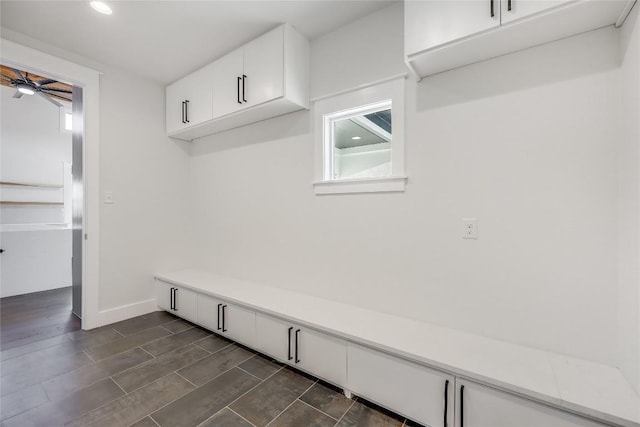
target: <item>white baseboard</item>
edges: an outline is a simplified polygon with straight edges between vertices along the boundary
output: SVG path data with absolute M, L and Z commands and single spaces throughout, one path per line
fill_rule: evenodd
M 156 299 L 151 299 L 149 300 L 143 301 L 118 307 L 100 311 L 98 312 L 97 321 L 97 327 L 106 325 L 138 316 L 150 313 L 159 310 L 157 306 Z

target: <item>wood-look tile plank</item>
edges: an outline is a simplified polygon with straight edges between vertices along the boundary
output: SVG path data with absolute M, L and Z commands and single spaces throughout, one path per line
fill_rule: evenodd
M 210 335 L 209 332 L 199 327 L 194 327 L 178 333 L 176 333 L 142 346 L 144 350 L 155 356 L 159 356 L 163 354 L 185 346 Z
M 158 424 L 149 417 L 147 416 L 141 420 L 131 425 L 130 427 L 158 427 Z
M 225 338 L 218 335 L 211 335 L 207 337 L 196 342 L 196 346 L 197 345 L 203 348 L 211 353 L 215 353 L 219 351 L 228 346 L 233 344 L 233 341 L 228 340 Z
M 57 401 L 74 392 L 82 388 L 101 380 L 114 375 L 152 359 L 153 357 L 138 347 L 130 350 L 102 360 L 98 362 L 87 365 L 50 379 L 42 383 L 43 388 L 51 401 Z
M 227 408 L 225 408 L 203 423 L 197 427 L 253 427 L 251 424 Z
M 259 378 L 264 380 L 282 368 L 282 365 L 259 354 L 256 354 L 255 356 L 247 360 L 239 365 L 240 368 Z
M 144 385 L 154 381 L 172 372 L 174 372 L 199 360 L 210 354 L 205 350 L 193 345 L 189 345 L 167 353 L 166 353 L 135 368 L 126 371 L 113 377 L 113 378 L 125 391 L 130 392 Z
M 195 325 L 185 320 L 181 319 L 179 319 L 163 324 L 162 326 L 170 331 L 174 333 L 178 333 L 191 328 L 195 326 Z
M 245 372 L 235 368 L 223 374 L 152 414 L 151 417 L 161 426 L 195 426 L 206 420 L 243 394 L 258 384 L 260 380 Z
M 36 384 L 36 385 L 25 388 L 17 392 L 2 396 L 0 400 L 0 420 L 4 420 L 15 416 L 19 414 L 47 403 L 50 402 L 40 384 Z
M 329 385 L 318 382 L 311 387 L 305 394 L 300 397 L 300 400 L 312 406 L 329 415 L 337 420 L 341 418 L 352 405 L 353 401 L 345 397 L 341 391 L 330 386 Z
M 84 349 L 114 341 L 123 337 L 123 335 L 119 333 L 112 328 L 108 327 L 102 327 L 91 330 L 82 330 L 69 333 L 67 335 L 75 344 L 79 348 Z
M 308 405 L 298 400 L 297 400 L 269 424 L 270 427 L 289 427 L 294 426 L 317 427 L 334 427 L 336 420 Z
M 177 374 L 172 373 L 131 393 L 127 394 L 92 411 L 72 421 L 68 425 L 77 427 L 104 426 L 127 426 L 138 421 L 148 414 L 153 412 L 193 390 L 194 386 Z
M 145 344 L 171 334 L 168 330 L 158 326 L 145 329 L 144 330 L 135 334 L 123 337 L 107 343 L 92 347 L 91 347 L 85 351 L 95 360 L 100 360 L 131 349 Z
M 125 393 L 110 379 L 109 378 L 82 389 L 57 402 L 53 402 L 38 407 L 30 411 L 25 412 L 4 422 L 2 427 L 23 427 L 28 425 L 51 426 L 61 426 L 68 422 L 123 395 Z
M 71 340 L 66 334 L 64 335 L 60 335 L 45 339 L 33 342 L 6 350 L 0 351 L 0 360 L 3 361 L 16 357 L 25 355 L 37 351 L 62 344 Z
M 260 427 L 266 425 L 271 421 L 300 396 L 314 383 L 314 381 L 289 369 L 282 369 L 245 395 L 232 404 L 230 408 L 253 424 Z
M 340 421 L 337 425 L 337 427 L 350 427 L 357 426 L 380 427 L 400 427 L 404 424 L 404 419 L 400 417 L 369 403 L 365 404 L 360 401 L 356 401 Z
M 150 328 L 172 322 L 178 318 L 165 311 L 157 311 L 148 314 L 119 322 L 109 325 L 114 329 L 125 336 L 135 334 Z
M 253 353 L 241 347 L 232 345 L 209 356 L 178 371 L 178 373 L 196 385 L 202 385 L 221 374 L 229 370 L 253 356 Z

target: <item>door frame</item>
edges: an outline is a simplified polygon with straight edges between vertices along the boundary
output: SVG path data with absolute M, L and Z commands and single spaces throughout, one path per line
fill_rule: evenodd
M 85 236 L 82 249 L 83 256 L 82 265 L 82 329 L 91 329 L 99 326 L 99 206 L 99 80 L 100 72 L 5 39 L 0 39 L 0 57 L 3 63 L 10 66 L 63 81 L 83 88 L 83 104 L 84 134 L 83 147 L 84 193 L 83 232 Z

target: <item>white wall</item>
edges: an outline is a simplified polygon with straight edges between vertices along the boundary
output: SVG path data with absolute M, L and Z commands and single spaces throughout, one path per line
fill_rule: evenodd
M 640 23 L 638 18 L 640 7 L 636 5 L 621 31 L 621 54 L 622 58 L 621 75 L 621 93 L 622 109 L 621 113 L 622 133 L 620 141 L 619 162 L 619 277 L 620 286 L 619 295 L 619 335 L 620 367 L 635 389 L 640 393 L 640 273 L 639 269 L 640 251 L 640 176 L 639 172 L 640 154 Z
M 0 86 L 0 124 L 0 181 L 63 185 L 63 163 L 71 161 L 71 132 L 60 132 L 60 109 L 54 105 L 39 97 L 25 95 L 19 99 L 12 98 L 16 89 Z M 4 224 L 21 223 L 64 223 L 64 211 L 62 206 L 26 206 L 2 205 L 0 212 L 0 222 Z M 63 201 L 63 188 L 39 188 L 2 186 L 0 190 L 2 200 L 12 200 Z
M 201 266 L 220 273 L 292 289 L 523 344 L 615 365 L 617 350 L 617 149 L 620 107 L 618 33 L 609 28 L 429 77 L 419 83 L 407 81 L 406 162 L 409 179 L 405 193 L 317 196 L 313 194 L 313 143 L 310 112 L 301 112 L 201 139 L 192 146 L 191 175 L 191 208 Z M 403 72 L 403 7 L 399 3 L 312 42 L 312 96 L 318 96 Z M 463 217 L 478 217 L 480 238 L 476 241 L 461 239 Z

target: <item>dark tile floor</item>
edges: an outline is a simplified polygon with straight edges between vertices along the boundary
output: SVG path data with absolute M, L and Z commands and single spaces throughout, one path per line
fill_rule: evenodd
M 414 425 L 397 416 L 358 399 L 348 400 L 338 390 L 307 375 L 282 365 L 164 312 L 157 312 L 89 331 L 78 330 L 64 310 L 70 310 L 62 303 L 64 292 L 33 294 L 34 313 L 29 314 L 29 297 L 17 302 L 8 298 L 2 299 L 0 383 L 0 426 L 11 426 L 192 426 L 285 427 L 363 426 L 376 427 Z M 56 301 L 57 310 L 42 303 L 44 296 Z M 55 328 L 47 319 L 63 319 Z M 46 329 L 47 333 L 37 333 L 38 328 Z

